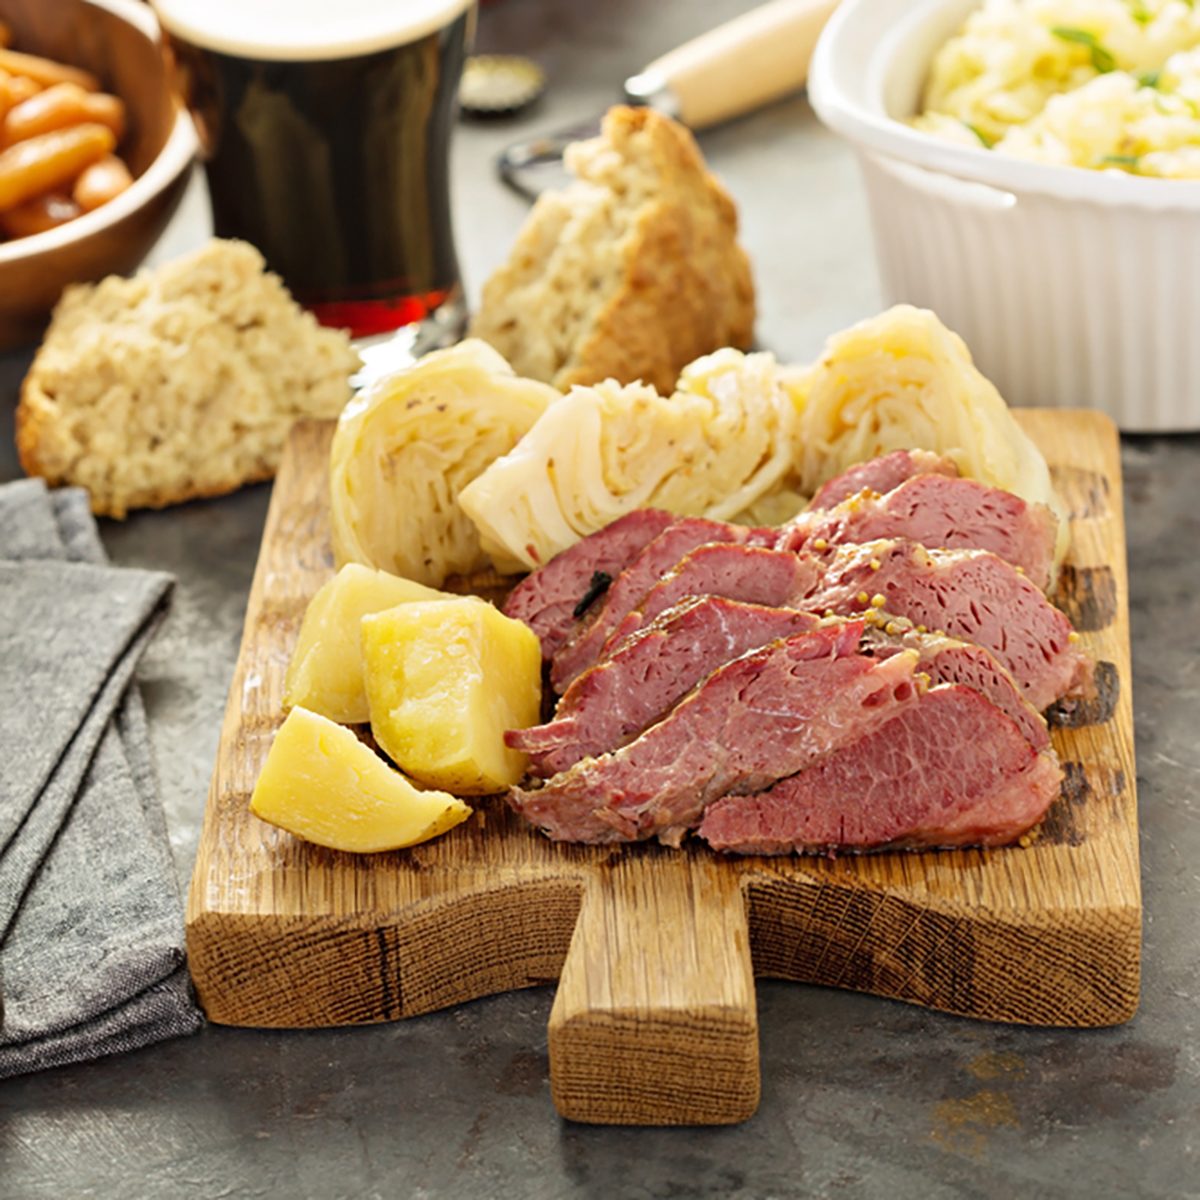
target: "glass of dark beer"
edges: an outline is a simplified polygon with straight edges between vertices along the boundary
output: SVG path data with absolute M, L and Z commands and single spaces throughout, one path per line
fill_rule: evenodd
M 348 329 L 355 338 L 381 334 L 428 320 L 458 333 L 465 317 L 450 215 L 447 160 L 462 65 L 474 15 L 473 0 L 154 0 L 203 149 L 216 234 L 254 243 L 296 296 L 323 323 Z

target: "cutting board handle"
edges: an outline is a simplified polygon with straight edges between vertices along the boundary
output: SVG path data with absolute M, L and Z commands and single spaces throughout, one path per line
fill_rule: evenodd
M 554 1102 L 562 1117 L 591 1124 L 700 1125 L 736 1123 L 756 1111 L 760 1089 L 757 1015 L 745 899 L 737 873 L 719 870 L 720 864 L 674 862 L 666 854 L 653 871 L 631 870 L 624 859 L 588 882 L 549 1021 L 550 1080 Z

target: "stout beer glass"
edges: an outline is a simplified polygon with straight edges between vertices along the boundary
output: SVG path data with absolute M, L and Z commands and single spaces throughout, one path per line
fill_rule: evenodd
M 469 0 L 153 0 L 202 142 L 216 235 L 242 238 L 256 245 L 298 298 L 323 323 L 346 328 L 356 337 L 385 333 L 429 317 L 460 329 L 464 317 L 449 206 L 448 153 L 458 85 L 474 7 Z

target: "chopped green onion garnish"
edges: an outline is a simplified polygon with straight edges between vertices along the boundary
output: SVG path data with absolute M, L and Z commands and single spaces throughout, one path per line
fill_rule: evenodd
M 967 129 L 971 131 L 985 148 L 991 149 L 995 144 L 996 139 L 989 136 L 981 129 L 977 126 L 969 122 L 964 121 L 963 123 Z
M 1097 72 L 1102 74 L 1113 71 L 1116 67 L 1116 61 L 1111 53 L 1099 43 L 1096 35 L 1086 30 L 1073 27 L 1056 26 L 1051 29 L 1051 33 L 1062 40 L 1080 45 L 1089 49 L 1092 65 Z
M 1153 14 L 1149 11 L 1145 5 L 1144 0 L 1131 0 L 1131 15 L 1136 22 L 1143 25 L 1148 24 L 1153 18 Z
M 1161 76 L 1161 71 L 1157 70 L 1150 70 L 1136 73 L 1134 77 L 1140 87 L 1156 89 L 1159 87 Z
M 1099 160 L 1099 165 L 1103 166 L 1107 165 L 1127 168 L 1134 171 L 1138 168 L 1140 161 L 1140 156 L 1122 155 L 1104 155 Z

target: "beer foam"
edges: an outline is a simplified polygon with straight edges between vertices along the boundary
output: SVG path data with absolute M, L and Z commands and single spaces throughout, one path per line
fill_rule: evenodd
M 257 0 L 151 0 L 162 26 L 172 35 L 201 48 L 236 57 L 275 61 L 333 60 L 364 55 L 414 42 L 448 25 L 473 5 L 471 0 Z

